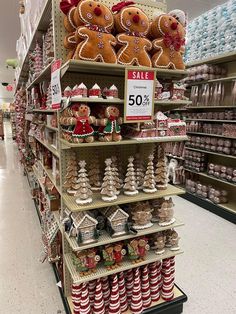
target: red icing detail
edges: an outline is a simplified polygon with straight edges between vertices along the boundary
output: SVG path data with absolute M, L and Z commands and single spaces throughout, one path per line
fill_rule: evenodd
M 175 22 L 174 21 L 171 25 L 171 29 L 174 30 L 176 30 L 178 28 L 178 24 Z
M 102 14 L 102 10 L 98 7 L 95 7 L 94 12 L 96 16 L 100 16 Z
M 68 14 L 71 8 L 77 6 L 80 0 L 64 0 L 60 2 L 60 8 L 62 12 L 66 15 Z
M 141 18 L 137 15 L 134 15 L 133 17 L 133 21 L 134 23 L 138 23 L 140 19 Z
M 136 3 L 132 1 L 123 1 L 117 4 L 112 7 L 112 12 L 118 12 L 122 10 L 122 8 L 123 8 L 130 5 L 134 5 Z

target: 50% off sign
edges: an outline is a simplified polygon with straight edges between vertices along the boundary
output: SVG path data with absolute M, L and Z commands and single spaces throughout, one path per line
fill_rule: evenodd
M 144 71 L 140 70 L 126 69 L 125 100 L 124 121 L 125 123 L 144 122 L 153 120 L 154 104 L 154 100 L 155 78 L 155 70 L 150 70 Z

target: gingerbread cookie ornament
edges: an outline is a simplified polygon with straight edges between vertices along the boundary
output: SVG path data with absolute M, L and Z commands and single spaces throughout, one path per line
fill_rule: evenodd
M 183 25 L 177 20 L 172 16 L 167 14 L 164 14 L 159 16 L 152 22 L 150 32 L 153 39 L 154 37 L 153 46 L 155 52 L 152 58 L 152 63 L 153 67 L 178 69 L 182 70 L 186 68 L 185 67 L 182 54 L 183 48 L 185 44 L 185 29 Z
M 115 13 L 114 16 L 116 32 L 118 33 L 117 38 L 118 43 L 122 46 L 119 50 L 117 54 L 118 63 L 125 65 L 134 65 L 151 67 L 151 61 L 148 52 L 151 50 L 152 46 L 151 42 L 145 37 L 149 30 L 149 20 L 147 16 L 140 8 L 136 7 L 132 1 L 123 1 L 112 7 L 112 11 Z
M 87 61 L 94 61 L 110 63 L 117 63 L 117 59 L 116 54 L 114 47 L 116 44 L 116 39 L 111 33 L 114 23 L 114 21 L 112 13 L 108 7 L 102 3 L 96 1 L 88 0 L 83 0 L 79 2 L 79 3 L 75 11 L 74 17 L 76 24 L 81 24 L 85 25 L 77 28 L 76 35 L 76 40 L 82 40 L 80 44 L 77 46 L 74 58 L 75 59 Z

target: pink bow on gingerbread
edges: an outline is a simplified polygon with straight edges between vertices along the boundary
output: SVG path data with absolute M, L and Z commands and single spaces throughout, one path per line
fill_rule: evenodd
M 77 6 L 80 1 L 81 0 L 64 0 L 60 2 L 60 8 L 62 12 L 66 15 L 68 14 L 71 8 Z
M 166 46 L 166 47 L 170 48 L 172 45 L 176 51 L 179 51 L 180 50 L 182 45 L 184 45 L 185 41 L 184 39 L 181 39 L 181 37 L 177 35 L 178 36 L 172 36 L 168 33 L 164 35 L 164 43 Z

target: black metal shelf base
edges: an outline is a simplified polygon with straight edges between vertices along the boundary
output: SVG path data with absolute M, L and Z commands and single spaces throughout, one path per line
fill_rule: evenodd
M 181 197 L 203 208 L 225 219 L 235 224 L 236 224 L 236 214 L 227 210 L 222 207 L 212 203 L 209 201 L 199 198 L 199 197 L 188 192 L 184 193 L 186 194 L 181 195 Z

